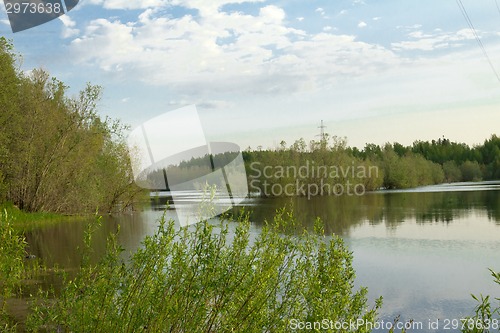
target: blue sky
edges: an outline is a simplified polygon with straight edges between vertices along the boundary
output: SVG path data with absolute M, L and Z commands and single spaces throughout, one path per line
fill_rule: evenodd
M 74 10 L 54 21 L 16 34 L 11 33 L 4 7 L 0 4 L 0 34 L 13 40 L 16 48 L 23 56 L 22 69 L 41 67 L 68 84 L 73 95 L 88 82 L 104 86 L 104 95 L 99 107 L 100 112 L 134 126 L 162 113 L 196 103 L 209 140 L 234 142 L 243 147 L 274 147 L 283 139 L 290 145 L 297 138 L 317 139 L 319 121 L 324 120 L 328 134 L 347 137 L 349 144 L 361 147 L 368 142 L 380 144 L 396 141 L 409 145 L 416 139 L 430 140 L 445 137 L 470 144 L 480 143 L 494 133 L 499 134 L 500 114 L 500 83 L 474 38 L 455 0 L 438 1 L 422 0 L 389 1 L 353 0 L 332 1 L 308 0 L 246 1 L 236 0 L 82 0 Z M 500 13 L 494 1 L 462 0 L 496 71 L 500 71 Z

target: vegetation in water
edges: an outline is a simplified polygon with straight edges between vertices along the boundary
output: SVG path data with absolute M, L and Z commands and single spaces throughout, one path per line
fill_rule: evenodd
M 23 284 L 34 275 L 32 266 L 26 258 L 26 241 L 13 227 L 13 218 L 4 210 L 0 216 L 0 331 L 5 332 L 31 331 L 36 332 L 129 332 L 141 331 L 206 332 L 288 332 L 293 325 L 315 328 L 325 317 L 337 322 L 362 319 L 365 324 L 354 332 L 370 332 L 370 323 L 375 323 L 381 304 L 381 297 L 372 307 L 367 304 L 365 287 L 354 291 L 353 284 L 355 274 L 352 265 L 352 256 L 340 238 L 327 236 L 322 230 L 322 224 L 318 219 L 314 232 L 297 232 L 302 228 L 292 213 L 282 210 L 257 233 L 253 231 L 248 221 L 248 214 L 242 213 L 235 224 L 225 221 L 215 225 L 206 221 L 190 228 L 176 229 L 172 221 L 162 220 L 157 233 L 145 239 L 143 247 L 124 262 L 114 236 L 109 239 L 107 255 L 98 263 L 92 260 L 91 240 L 93 232 L 99 225 L 100 219 L 88 225 L 81 269 L 75 278 L 67 279 L 60 294 L 44 291 L 31 298 L 31 308 L 27 321 L 20 322 L 11 313 L 12 300 L 21 299 L 26 303 L 26 294 L 22 292 Z M 460 323 L 463 332 L 498 332 L 500 304 L 493 305 L 491 296 L 473 296 L 478 302 L 474 315 Z M 496 283 L 500 285 L 500 274 L 491 271 Z M 344 331 L 329 327 L 323 331 Z
M 478 305 L 476 306 L 474 315 L 463 319 L 460 323 L 461 330 L 465 333 L 479 333 L 500 332 L 500 298 L 491 299 L 489 295 L 485 296 L 481 295 L 480 296 L 472 295 L 473 299 L 477 301 Z M 500 286 L 500 273 L 490 270 L 490 271 L 495 283 Z M 494 300 L 497 304 L 491 304 Z
M 381 298 L 372 307 L 368 307 L 365 288 L 354 290 L 355 273 L 352 267 L 352 256 L 339 237 L 325 236 L 318 221 L 315 233 L 302 232 L 298 234 L 293 232 L 296 223 L 294 215 L 282 209 L 256 236 L 252 231 L 246 214 L 241 214 L 237 224 L 226 222 L 214 225 L 205 221 L 190 228 L 176 229 L 172 221 L 162 221 L 158 231 L 154 236 L 146 238 L 143 248 L 137 251 L 127 263 L 119 259 L 119 251 L 113 238 L 110 242 L 108 255 L 97 265 L 85 264 L 77 278 L 68 282 L 63 294 L 56 301 L 47 301 L 44 306 L 37 306 L 29 319 L 28 325 L 32 331 L 56 330 L 78 332 L 136 332 L 140 331 L 167 332 L 290 332 L 290 320 L 311 325 L 326 318 L 336 321 L 363 320 L 367 323 L 373 323 L 381 304 Z M 368 332 L 369 328 L 362 326 L 355 332 Z
M 24 249 L 26 245 L 24 238 L 14 230 L 11 216 L 9 216 L 6 210 L 0 211 L 0 330 L 3 332 L 15 332 L 16 328 L 16 323 L 14 319 L 10 314 L 8 300 L 20 294 L 21 283 L 25 275 L 26 269 L 24 260 L 25 256 Z

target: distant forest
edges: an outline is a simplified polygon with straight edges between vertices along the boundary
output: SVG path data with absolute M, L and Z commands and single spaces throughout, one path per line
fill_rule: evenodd
M 404 146 L 398 143 L 388 143 L 384 145 L 368 144 L 361 150 L 355 147 L 349 147 L 345 138 L 331 137 L 326 134 L 321 140 L 312 140 L 307 144 L 304 139 L 300 139 L 289 145 L 283 140 L 279 148 L 267 150 L 247 148 L 243 153 L 248 176 L 249 185 L 253 180 L 255 186 L 260 187 L 266 180 L 268 184 L 290 184 L 297 175 L 286 171 L 292 166 L 296 169 L 307 164 L 311 170 L 323 170 L 318 166 L 327 166 L 328 175 L 310 172 L 304 178 L 299 174 L 300 181 L 306 184 L 315 184 L 319 186 L 340 184 L 363 184 L 366 190 L 387 189 L 402 189 L 434 184 L 500 179 L 500 138 L 494 134 L 482 144 L 472 147 L 463 143 L 453 142 L 444 138 L 430 141 L 416 141 L 410 146 Z M 332 173 L 339 168 L 350 169 L 355 172 L 343 172 Z M 365 170 L 373 170 L 374 166 L 378 172 L 361 172 Z
M 410 146 L 404 146 L 398 143 L 387 143 L 382 146 L 368 143 L 362 150 L 355 147 L 348 147 L 346 138 L 331 137 L 326 133 L 321 140 L 313 140 L 308 143 L 302 138 L 289 145 L 283 140 L 276 149 L 247 148 L 242 154 L 245 165 L 248 185 L 251 192 L 260 192 L 261 196 L 306 195 L 322 195 L 346 193 L 349 186 L 352 193 L 358 185 L 358 193 L 380 189 L 403 189 L 426 185 L 456 182 L 462 182 L 500 179 L 500 138 L 493 134 L 483 144 L 471 147 L 463 143 L 453 142 L 444 138 L 430 141 L 416 141 Z M 174 175 L 176 179 L 191 180 L 208 175 L 212 172 L 209 156 L 198 157 L 167 168 L 167 174 Z M 228 162 L 235 158 L 235 153 L 218 154 L 216 159 Z M 162 170 L 156 170 L 147 177 L 153 181 L 156 177 L 165 178 Z

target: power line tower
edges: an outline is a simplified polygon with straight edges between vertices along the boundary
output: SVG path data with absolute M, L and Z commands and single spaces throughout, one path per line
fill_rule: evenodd
M 324 125 L 323 120 L 321 120 L 321 124 L 318 128 L 320 129 L 320 133 L 319 135 L 321 139 L 321 141 L 325 141 L 326 139 L 325 132 L 324 130 L 327 126 Z

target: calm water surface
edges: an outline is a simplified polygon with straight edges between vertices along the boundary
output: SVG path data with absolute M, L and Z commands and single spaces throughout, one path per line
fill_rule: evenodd
M 246 204 L 253 211 L 251 216 L 255 230 L 259 229 L 265 219 L 273 216 L 275 210 L 286 205 L 293 208 L 299 221 L 309 228 L 317 215 L 324 221 L 327 232 L 341 235 L 354 255 L 354 266 L 357 273 L 356 286 L 368 286 L 371 305 L 376 297 L 383 296 L 385 300 L 380 318 L 390 322 L 399 314 L 403 320 L 412 319 L 424 327 L 413 332 L 458 332 L 444 327 L 447 320 L 459 319 L 472 314 L 475 303 L 469 294 L 489 294 L 496 297 L 500 296 L 500 288 L 493 283 L 488 268 L 500 271 L 500 182 L 482 182 L 424 187 L 405 191 L 391 191 L 371 193 L 361 197 L 336 197 L 292 198 L 250 199 Z M 72 222 L 30 232 L 26 235 L 32 253 L 40 257 L 49 265 L 57 264 L 70 270 L 78 267 L 80 258 L 77 248 L 82 246 L 84 223 Z M 162 209 L 156 209 L 133 214 L 105 218 L 102 226 L 94 239 L 94 247 L 96 258 L 104 253 L 107 235 L 120 227 L 119 242 L 128 252 L 137 249 L 146 235 L 154 234 Z M 439 330 L 429 329 L 429 322 L 439 321 Z M 54 283 L 57 279 L 49 276 L 44 283 Z M 175 217 L 174 211 L 168 211 L 166 216 Z

